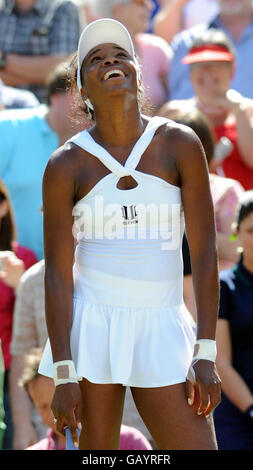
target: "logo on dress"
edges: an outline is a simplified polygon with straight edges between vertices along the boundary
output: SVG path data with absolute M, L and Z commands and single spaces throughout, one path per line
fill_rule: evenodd
M 125 219 L 123 222 L 124 225 L 133 224 L 139 223 L 138 222 L 138 215 L 136 211 L 136 205 L 130 205 L 126 206 L 121 206 L 123 218 Z

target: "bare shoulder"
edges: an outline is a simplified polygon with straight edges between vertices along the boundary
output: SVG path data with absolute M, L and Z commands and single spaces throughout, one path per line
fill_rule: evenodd
M 173 149 L 173 153 L 176 158 L 183 159 L 189 158 L 189 156 L 197 158 L 202 154 L 202 145 L 199 138 L 195 132 L 189 127 L 185 125 L 177 123 L 175 121 L 168 119 L 168 121 L 164 127 L 163 134 L 169 149 Z

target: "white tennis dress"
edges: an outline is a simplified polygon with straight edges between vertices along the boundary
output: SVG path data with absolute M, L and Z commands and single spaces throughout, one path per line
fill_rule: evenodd
M 69 140 L 99 159 L 111 172 L 101 179 L 74 207 L 75 224 L 78 230 L 78 244 L 75 251 L 75 262 L 73 268 L 74 291 L 73 300 L 73 316 L 71 334 L 71 352 L 78 376 L 84 377 L 95 383 L 120 383 L 124 385 L 140 387 L 158 387 L 184 382 L 192 359 L 195 336 L 192 319 L 183 302 L 183 266 L 181 245 L 184 228 L 184 220 L 180 188 L 173 185 L 158 177 L 138 171 L 136 167 L 158 128 L 167 122 L 166 118 L 154 117 L 150 121 L 123 166 L 92 138 L 86 129 Z M 41 374 L 53 377 L 53 363 L 50 343 L 48 339 L 39 369 Z M 117 188 L 118 179 L 130 174 L 139 185 L 125 191 Z

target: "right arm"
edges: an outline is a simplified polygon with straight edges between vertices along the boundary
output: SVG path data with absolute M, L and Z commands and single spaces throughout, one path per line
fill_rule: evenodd
M 70 153 L 62 149 L 58 149 L 49 161 L 46 168 L 43 179 L 43 197 L 44 231 L 45 273 L 45 306 L 47 327 L 52 351 L 53 361 L 71 360 L 70 335 L 72 319 L 72 308 L 73 280 L 72 273 L 74 253 L 74 239 L 72 234 L 73 218 L 72 214 L 74 197 L 74 179 L 71 164 L 74 160 L 70 158 Z M 64 427 L 68 426 L 72 435 L 74 442 L 78 440 L 76 428 L 80 420 L 81 398 L 79 385 L 74 383 L 68 383 L 57 386 L 52 404 L 53 415 L 57 418 L 57 430 L 64 434 Z
M 161 10 L 156 14 L 154 18 L 153 29 L 155 34 L 161 37 L 170 43 L 175 35 L 183 29 L 182 14 L 184 6 L 190 1 L 188 0 L 167 0 Z

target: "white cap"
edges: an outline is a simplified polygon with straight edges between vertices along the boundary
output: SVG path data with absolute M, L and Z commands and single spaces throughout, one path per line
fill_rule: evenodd
M 128 52 L 134 61 L 136 58 L 133 43 L 130 35 L 128 31 L 123 24 L 113 19 L 109 18 L 104 18 L 95 21 L 87 25 L 84 29 L 80 37 L 78 47 L 78 60 L 77 81 L 77 85 L 80 91 L 81 89 L 81 79 L 80 70 L 84 59 L 90 50 L 100 44 L 107 43 L 114 43 L 118 45 Z

